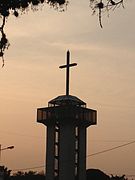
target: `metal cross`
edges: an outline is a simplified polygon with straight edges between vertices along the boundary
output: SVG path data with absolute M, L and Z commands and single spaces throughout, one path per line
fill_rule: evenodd
M 66 68 L 66 96 L 70 95 L 69 94 L 69 68 L 73 66 L 76 66 L 77 64 L 78 63 L 74 63 L 70 64 L 70 53 L 68 49 L 67 54 L 67 64 L 65 65 L 59 66 L 59 68 Z

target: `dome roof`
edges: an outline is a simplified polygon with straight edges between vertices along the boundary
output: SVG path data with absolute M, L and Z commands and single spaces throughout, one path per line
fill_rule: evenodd
M 54 105 L 77 105 L 82 106 L 80 105 L 85 105 L 87 104 L 78 98 L 78 97 L 70 95 L 66 96 L 68 95 L 63 95 L 59 96 L 55 98 L 50 101 L 49 102 L 50 106 L 51 104 Z

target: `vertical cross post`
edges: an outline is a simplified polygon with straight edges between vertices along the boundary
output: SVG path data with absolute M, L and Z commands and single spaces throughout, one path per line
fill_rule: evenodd
M 67 51 L 67 63 L 66 76 L 66 94 L 68 97 L 69 93 L 69 71 L 70 57 L 70 53 L 71 52 Z
M 67 54 L 67 64 L 65 65 L 59 66 L 59 68 L 66 68 L 66 96 L 70 95 L 69 94 L 69 68 L 73 66 L 76 66 L 77 64 L 78 63 L 74 63 L 70 64 L 70 53 L 68 49 Z

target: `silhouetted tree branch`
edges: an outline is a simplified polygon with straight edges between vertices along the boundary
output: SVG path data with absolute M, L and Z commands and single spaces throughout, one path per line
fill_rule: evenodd
M 3 64 L 2 67 L 4 66 L 4 53 L 5 49 L 8 49 L 9 45 L 10 45 L 7 38 L 6 39 L 6 34 L 4 33 L 4 29 L 6 17 L 4 16 L 3 15 L 3 20 L 2 24 L 0 28 L 1 35 L 0 44 L 0 57 L 2 57 Z
M 2 58 L 3 64 L 2 66 L 4 66 L 4 53 L 5 49 L 8 49 L 9 45 L 10 45 L 5 33 L 4 32 L 4 27 L 7 19 L 9 15 L 13 15 L 16 17 L 17 17 L 21 14 L 31 9 L 34 10 L 38 10 L 38 9 L 41 5 L 48 4 L 54 8 L 55 9 L 62 11 L 64 11 L 68 4 L 69 3 L 68 0 L 0 0 L 0 17 L 2 22 L 0 28 L 1 37 L 0 42 L 0 57 Z M 124 0 L 89 0 L 90 2 L 90 6 L 92 9 L 94 15 L 98 9 L 98 11 L 99 23 L 102 29 L 102 15 L 103 11 L 107 11 L 107 12 L 111 10 L 121 6 L 124 7 L 123 2 L 124 4 Z
M 2 59 L 3 63 L 2 68 L 4 65 L 4 53 L 5 49 L 8 49 L 9 45 L 10 45 L 8 39 L 6 38 L 6 34 L 4 32 L 4 27 L 7 19 L 9 15 L 15 15 L 13 16 L 17 17 L 21 14 L 24 13 L 30 9 L 34 11 L 35 9 L 38 10 L 38 6 L 39 7 L 45 3 L 46 3 L 55 8 L 56 9 L 60 9 L 58 10 L 64 11 L 64 7 L 66 7 L 68 3 L 68 1 L 66 0 L 5 0 L 0 0 L 0 17 L 2 22 L 0 28 L 1 37 L 0 42 L 0 56 Z
M 98 9 L 98 11 L 99 23 L 101 28 L 103 27 L 102 24 L 102 13 L 106 11 L 108 12 L 108 11 L 116 9 L 118 7 L 122 6 L 124 9 L 124 0 L 90 0 L 90 7 L 92 8 L 93 12 L 94 15 Z

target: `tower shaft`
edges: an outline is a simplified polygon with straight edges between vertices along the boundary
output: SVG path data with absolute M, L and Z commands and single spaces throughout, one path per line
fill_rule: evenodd
M 75 124 L 70 122 L 70 123 L 63 124 L 65 123 L 58 123 L 47 126 L 47 141 L 46 162 L 46 179 L 49 180 L 54 180 L 54 177 L 56 177 L 60 180 L 75 180 L 76 175 L 78 179 L 79 180 L 85 180 L 86 178 L 86 127 L 84 126 L 75 126 Z

